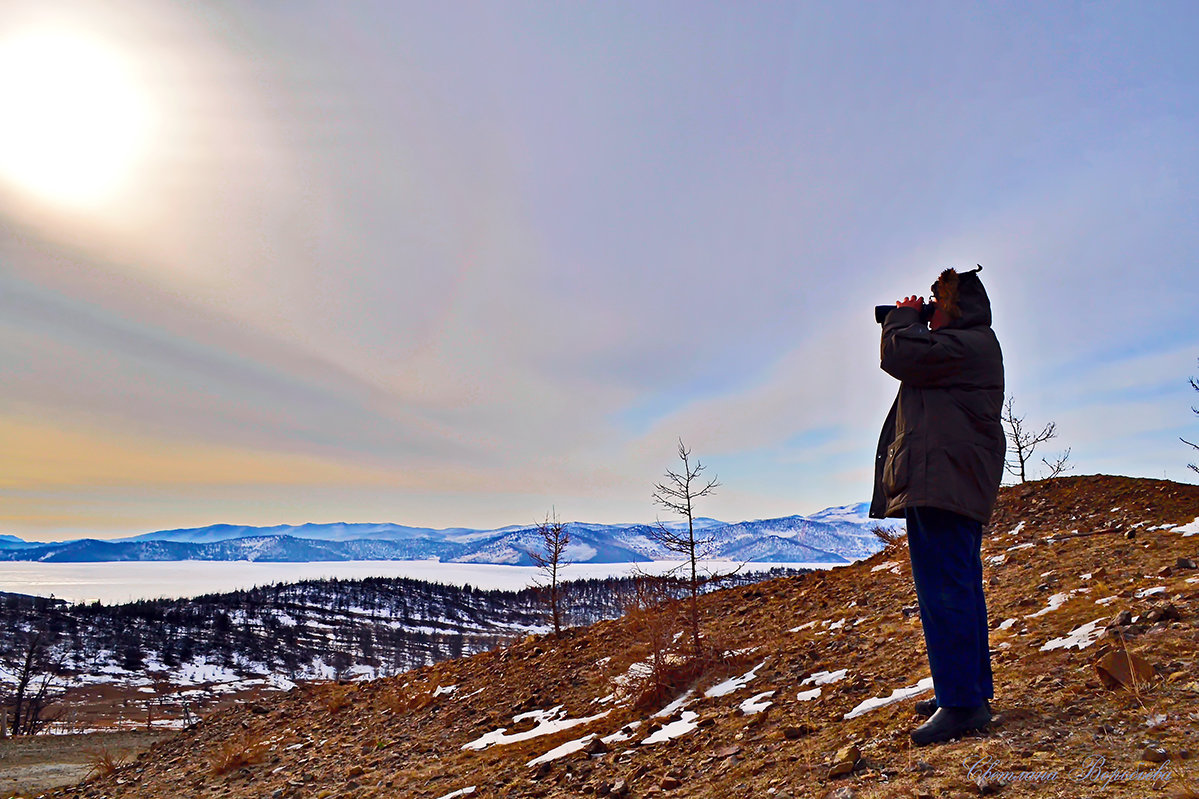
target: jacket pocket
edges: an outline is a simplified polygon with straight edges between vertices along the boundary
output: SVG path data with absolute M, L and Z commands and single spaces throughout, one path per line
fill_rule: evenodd
M 884 490 L 888 497 L 894 498 L 908 486 L 910 477 L 909 471 L 910 452 L 905 440 L 905 435 L 900 434 L 889 446 L 883 471 L 882 482 Z

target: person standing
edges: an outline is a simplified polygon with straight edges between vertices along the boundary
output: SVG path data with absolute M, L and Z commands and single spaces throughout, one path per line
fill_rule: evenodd
M 910 559 L 936 699 L 917 703 L 917 712 L 931 717 L 910 734 L 917 746 L 943 742 L 990 724 L 993 687 L 981 559 L 982 526 L 990 519 L 1001 479 L 1007 446 L 1000 420 L 1005 391 L 1002 351 L 991 326 L 991 304 L 978 274 L 981 268 L 965 272 L 945 269 L 932 286 L 931 320 L 921 296 L 906 297 L 882 318 L 881 368 L 900 382 L 898 393 L 883 426 L 877 449 L 871 518 L 906 518 Z

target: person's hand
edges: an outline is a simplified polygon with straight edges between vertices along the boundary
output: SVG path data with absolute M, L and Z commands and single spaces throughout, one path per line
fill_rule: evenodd
M 904 300 L 895 302 L 897 307 L 907 307 L 919 309 L 924 305 L 924 300 L 922 296 L 913 296 L 904 298 Z

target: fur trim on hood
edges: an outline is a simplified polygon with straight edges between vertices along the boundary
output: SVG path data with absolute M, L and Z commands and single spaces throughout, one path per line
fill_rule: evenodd
M 930 289 L 937 303 L 952 320 L 948 327 L 963 328 L 991 324 L 991 311 L 989 299 L 979 277 L 982 268 L 980 264 L 976 269 L 960 273 L 952 268 L 944 269 Z

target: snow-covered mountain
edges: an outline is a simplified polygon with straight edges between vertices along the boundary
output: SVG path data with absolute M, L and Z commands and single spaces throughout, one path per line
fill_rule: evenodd
M 31 560 L 49 562 L 235 560 L 286 562 L 361 560 L 410 560 L 433 559 L 449 562 L 533 565 L 528 552 L 540 549 L 536 526 L 511 526 L 489 530 L 461 528 L 436 529 L 390 524 L 355 524 L 338 523 L 255 527 L 223 524 L 200 528 L 168 530 L 118 540 L 84 540 L 34 545 L 14 538 L 0 547 L 0 560 Z M 707 518 L 696 519 L 696 533 L 711 540 L 710 557 L 739 561 L 844 563 L 874 554 L 882 545 L 869 530 L 880 522 L 867 518 L 867 503 L 826 509 L 813 515 L 729 523 Z M 652 527 L 644 524 L 611 525 L 573 522 L 566 524 L 572 540 L 566 559 L 579 563 L 611 563 L 679 559 L 652 538 Z M 685 522 L 663 522 L 670 529 L 684 529 Z M 902 524 L 888 519 L 886 526 Z

